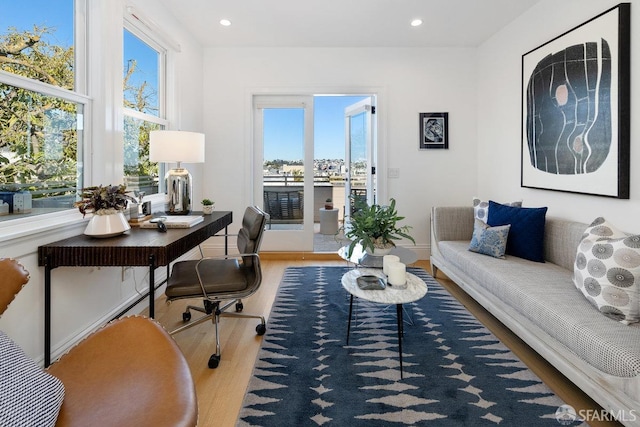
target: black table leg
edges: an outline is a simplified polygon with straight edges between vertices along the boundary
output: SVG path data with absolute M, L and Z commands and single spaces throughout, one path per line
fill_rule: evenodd
M 402 348 L 403 326 L 403 313 L 402 304 L 396 304 L 397 311 L 397 315 L 398 335 L 398 341 L 399 357 L 400 369 L 401 379 L 403 379 L 403 371 Z
M 351 293 L 350 297 L 350 301 L 349 312 L 348 321 L 347 338 L 346 343 L 349 344 L 349 339 L 351 323 L 352 314 L 353 300 L 353 296 Z
M 228 226 L 226 226 L 225 229 L 225 252 L 225 256 L 228 255 Z
M 149 259 L 149 270 L 150 268 L 149 277 L 149 317 L 154 319 L 155 303 L 155 256 L 150 254 Z
M 48 367 L 51 363 L 51 270 L 50 259 L 48 255 L 45 260 L 45 269 L 44 292 L 44 368 Z

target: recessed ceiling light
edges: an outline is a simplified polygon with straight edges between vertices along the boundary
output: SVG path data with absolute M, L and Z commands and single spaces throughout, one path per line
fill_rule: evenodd
M 231 21 L 227 19 L 222 19 L 219 21 L 222 26 L 229 26 L 231 25 Z
M 423 21 L 420 19 L 415 19 L 411 21 L 411 26 L 416 27 L 422 25 Z

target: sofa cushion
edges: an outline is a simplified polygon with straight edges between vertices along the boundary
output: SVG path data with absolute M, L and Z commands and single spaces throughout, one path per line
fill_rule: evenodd
M 490 294 L 499 300 L 501 309 L 508 313 L 517 312 L 562 344 L 566 349 L 603 372 L 614 376 L 627 378 L 640 375 L 640 322 L 627 326 L 601 315 L 580 293 L 571 282 L 572 271 L 551 263 L 538 263 L 507 255 L 506 261 L 485 256 L 468 251 L 468 241 L 444 241 L 437 243 L 442 257 L 462 283 L 467 283 L 470 288 L 480 288 L 477 292 Z
M 545 262 L 550 262 L 560 266 L 570 271 L 573 271 L 577 249 L 579 244 L 582 239 L 588 224 L 557 218 L 547 216 L 545 220 L 545 236 L 544 240 L 545 252 Z
M 64 386 L 60 380 L 45 372 L 31 359 L 6 335 L 0 330 L 0 426 L 54 426 L 64 397 Z
M 506 257 L 504 257 L 510 225 L 495 227 L 491 227 L 479 219 L 475 219 L 473 236 L 469 246 L 469 250 L 475 252 L 503 259 Z
M 608 317 L 626 324 L 640 321 L 640 235 L 630 236 L 614 227 L 611 223 L 600 217 L 595 220 L 587 229 L 577 251 L 573 280 L 575 285 L 598 310 Z
M 489 201 L 484 201 L 477 197 L 473 197 L 472 202 L 474 210 L 474 218 L 482 221 L 486 223 L 488 218 L 489 206 Z M 523 202 L 521 201 L 516 201 L 509 203 L 505 203 L 506 206 L 521 207 Z
M 529 260 L 539 262 L 544 262 L 544 235 L 545 219 L 547 207 L 535 208 L 526 208 L 509 206 L 490 201 L 489 204 L 489 214 L 487 223 L 491 226 L 498 226 L 510 224 L 511 226 L 507 243 L 506 253 L 512 255 Z

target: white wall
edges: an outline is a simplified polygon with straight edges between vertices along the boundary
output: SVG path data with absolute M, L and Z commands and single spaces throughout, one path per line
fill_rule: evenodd
M 469 202 L 475 191 L 476 161 L 476 49 L 320 48 L 256 48 L 234 49 L 217 48 L 205 50 L 204 123 L 207 140 L 207 165 L 204 175 L 210 186 L 206 191 L 216 202 L 216 208 L 234 210 L 237 217 L 251 200 L 250 178 L 251 156 L 251 93 L 357 93 L 374 91 L 379 94 L 379 141 L 384 150 L 378 166 L 378 171 L 386 175 L 386 168 L 400 168 L 400 178 L 387 180 L 386 196 L 396 198 L 399 214 L 406 216 L 405 223 L 413 227 L 412 234 L 424 259 L 428 253 L 428 221 L 430 207 L 435 204 L 452 203 L 463 199 Z M 449 112 L 450 150 L 418 150 L 418 116 L 420 112 Z
M 599 0 L 543 0 L 481 46 L 478 52 L 478 196 L 486 198 L 492 198 L 497 201 L 524 200 L 524 206 L 549 206 L 548 215 L 556 216 L 589 223 L 598 216 L 603 216 L 625 231 L 640 232 L 640 226 L 637 219 L 640 212 L 640 174 L 635 166 L 640 163 L 640 149 L 638 142 L 640 131 L 634 124 L 636 113 L 635 107 L 640 100 L 640 87 L 636 84 L 640 79 L 640 56 L 636 55 L 640 40 L 640 2 L 634 0 L 631 8 L 632 14 L 631 113 L 631 149 L 630 200 L 625 200 L 526 188 L 520 188 L 521 76 L 521 63 L 522 55 L 616 5 L 619 1 Z
M 640 231 L 634 220 L 639 210 L 638 172 L 631 168 L 631 200 L 624 200 L 520 188 L 520 55 L 618 3 L 606 0 L 543 0 L 477 49 L 449 49 L 343 48 L 309 49 L 299 48 L 211 49 L 203 50 L 154 0 L 137 0 L 133 3 L 181 45 L 182 51 L 177 56 L 177 85 L 171 88 L 178 96 L 171 127 L 206 132 L 206 166 L 194 167 L 195 201 L 205 195 L 216 201 L 216 209 L 233 210 L 236 222 L 251 199 L 251 93 L 379 93 L 380 142 L 384 150 L 378 173 L 386 174 L 386 168 L 400 168 L 400 178 L 387 180 L 386 195 L 397 199 L 399 212 L 406 216 L 423 258 L 428 254 L 429 241 L 428 224 L 430 208 L 435 205 L 466 205 L 474 195 L 503 201 L 522 198 L 526 206 L 549 206 L 549 214 L 588 222 L 601 214 L 628 231 Z M 147 287 L 144 268 L 122 282 L 120 268 L 102 269 L 59 268 L 53 271 L 53 346 L 57 354 L 132 298 L 138 290 Z M 43 277 L 36 257 L 37 246 L 81 233 L 84 223 L 54 216 L 43 223 L 28 226 L 39 227 L 37 236 L 19 225 L 0 234 L 0 257 L 16 257 L 31 271 L 31 280 L 0 320 L 0 326 L 33 357 L 42 361 L 43 323 Z M 422 112 L 449 112 L 450 150 L 418 151 L 418 114 Z M 106 129 L 93 129 L 94 137 L 108 145 L 118 135 Z M 638 164 L 640 153 L 636 146 L 638 131 L 632 127 L 631 163 Z M 99 104 L 95 110 L 106 116 L 118 115 L 112 106 Z M 637 56 L 632 55 L 632 79 L 640 73 Z M 119 15 L 123 0 L 114 4 L 109 1 L 109 10 Z M 637 26 L 632 25 L 632 46 L 639 45 Z M 632 22 L 639 22 L 639 10 L 632 8 Z M 632 102 L 639 99 L 638 89 L 632 84 Z
M 44 288 L 42 267 L 38 267 L 37 250 L 38 246 L 83 233 L 86 223 L 77 210 L 30 219 L 2 222 L 0 232 L 0 257 L 17 258 L 31 274 L 31 280 L 11 304 L 0 320 L 0 328 L 15 340 L 29 356 L 39 361 L 43 361 L 44 311 L 43 298 Z M 148 288 L 148 269 L 137 268 L 134 275 L 130 273 L 122 280 L 121 268 L 59 268 L 53 270 L 52 303 L 52 346 L 55 358 L 80 337 L 109 319 L 137 297 L 138 291 L 143 292 Z M 175 54 L 177 83 L 170 89 L 181 95 L 171 107 L 172 127 L 202 132 L 202 50 L 190 35 L 180 28 L 172 16 L 153 0 L 136 0 L 134 4 L 181 45 L 181 52 Z M 117 146 L 121 133 L 121 103 L 113 88 L 119 85 L 118 81 L 106 82 L 109 78 L 122 79 L 122 59 L 112 67 L 98 64 L 90 74 L 91 94 L 95 116 L 91 137 L 96 146 L 93 152 L 94 162 L 93 184 L 114 183 L 116 170 L 120 171 L 111 156 L 104 154 L 106 146 Z M 106 0 L 94 3 L 98 8 L 90 17 L 89 35 L 106 50 L 99 55 L 89 52 L 94 60 L 114 62 L 121 58 L 121 49 L 124 1 Z M 159 268 L 157 277 L 162 275 L 165 269 Z M 146 306 L 146 299 L 140 306 L 140 310 Z M 201 169 L 193 172 L 201 175 Z

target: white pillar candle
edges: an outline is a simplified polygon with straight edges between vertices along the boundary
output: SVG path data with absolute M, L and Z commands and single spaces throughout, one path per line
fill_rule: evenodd
M 406 284 L 406 268 L 405 264 L 398 262 L 392 262 L 387 265 L 388 273 L 388 282 L 392 285 L 400 286 Z
M 401 259 L 397 256 L 393 255 L 384 255 L 383 258 L 383 273 L 388 276 L 388 264 L 391 262 L 399 262 L 400 260 Z

